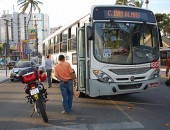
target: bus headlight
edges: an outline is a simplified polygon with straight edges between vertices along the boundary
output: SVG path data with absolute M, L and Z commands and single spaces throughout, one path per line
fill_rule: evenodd
M 99 81 L 104 82 L 114 82 L 114 80 L 109 76 L 105 73 L 99 70 L 93 70 L 94 75 L 95 74 Z
M 160 70 L 158 69 L 156 69 L 151 75 L 149 78 L 149 80 L 155 79 L 159 77 Z

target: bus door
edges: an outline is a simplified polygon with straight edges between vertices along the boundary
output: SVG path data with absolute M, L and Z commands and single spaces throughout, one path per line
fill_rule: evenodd
M 78 91 L 86 93 L 86 52 L 85 37 L 85 30 L 83 26 L 82 28 L 78 28 L 77 31 L 77 81 Z

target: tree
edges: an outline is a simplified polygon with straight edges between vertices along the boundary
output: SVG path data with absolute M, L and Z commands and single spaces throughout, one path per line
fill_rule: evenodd
M 116 4 L 127 5 L 128 1 L 126 0 L 116 0 Z
M 144 0 L 116 0 L 116 4 L 125 5 L 131 4 L 137 7 L 142 7 L 143 1 Z
M 20 0 L 22 1 L 18 3 L 19 4 L 17 5 L 21 7 L 18 9 L 22 9 L 21 13 L 25 13 L 28 8 L 30 7 L 29 12 L 29 17 L 30 15 L 27 26 L 28 27 L 29 22 L 32 15 L 32 13 L 34 8 L 34 11 L 38 9 L 38 10 L 40 14 L 41 10 L 38 5 L 40 4 L 44 4 L 43 3 L 37 0 Z
M 158 13 L 156 14 L 155 14 L 158 25 L 158 27 L 159 27 L 162 32 L 163 30 L 163 34 L 166 35 L 170 35 L 170 14 L 164 14 L 166 13 L 160 14 L 162 13 Z
M 0 53 L 2 53 L 3 49 L 3 45 L 4 44 L 0 43 Z

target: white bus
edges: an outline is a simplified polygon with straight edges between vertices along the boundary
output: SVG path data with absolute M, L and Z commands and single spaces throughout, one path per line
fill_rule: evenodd
M 61 28 L 44 40 L 43 47 L 43 56 L 51 55 L 54 62 L 57 63 L 58 55 L 60 54 L 64 54 L 67 60 L 72 66 L 76 70 L 77 76 L 77 84 L 74 88 L 74 92 L 77 97 L 83 94 L 90 95 L 88 96 L 93 97 L 107 95 L 113 95 L 140 92 L 159 87 L 160 81 L 159 56 L 159 43 L 160 45 L 159 33 L 157 23 L 154 15 L 152 11 L 135 7 L 126 6 L 118 5 L 113 6 L 93 6 L 89 14 L 74 22 L 68 25 Z

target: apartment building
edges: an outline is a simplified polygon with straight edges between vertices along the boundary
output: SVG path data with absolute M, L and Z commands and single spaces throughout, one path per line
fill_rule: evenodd
M 37 52 L 36 51 L 37 44 L 36 41 L 38 41 L 38 50 L 39 54 L 42 54 L 42 41 L 50 34 L 49 21 L 49 16 L 46 14 L 39 13 L 33 14 L 31 16 L 27 14 L 21 14 L 17 12 L 13 12 L 13 14 L 9 14 L 9 13 L 4 11 L 3 13 L 4 14 L 0 16 L 0 43 L 3 43 L 5 49 L 7 41 L 7 25 L 8 27 L 8 34 L 9 44 L 10 58 L 14 60 L 25 59 L 29 58 L 29 56 L 32 56 L 33 52 Z M 7 54 L 4 48 L 4 52 L 1 54 L 3 55 Z M 6 20 L 8 20 L 8 25 L 6 24 Z M 35 32 L 33 33 L 31 35 L 31 32 Z

